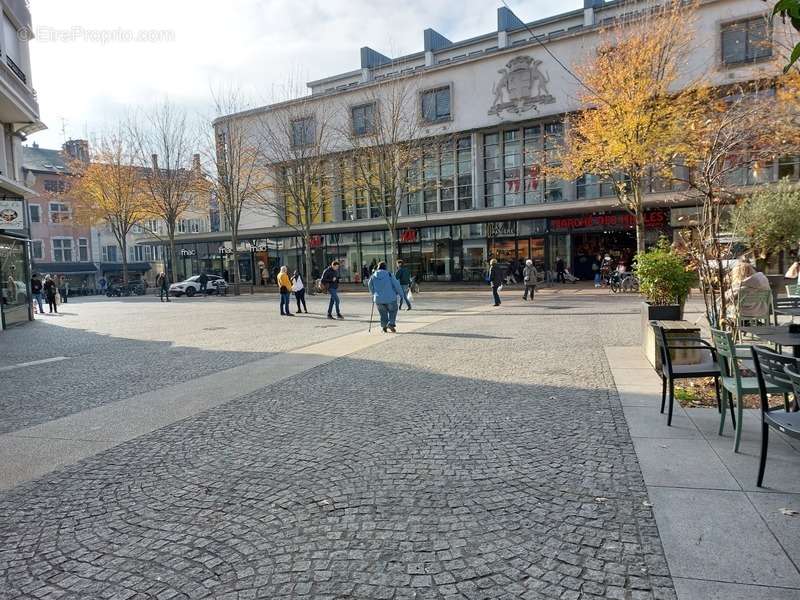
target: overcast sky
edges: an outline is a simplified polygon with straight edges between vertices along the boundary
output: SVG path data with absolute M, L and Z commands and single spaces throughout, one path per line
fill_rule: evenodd
M 490 0 L 227 0 L 141 0 L 134 2 L 99 0 L 30 0 L 35 38 L 30 45 L 34 86 L 38 94 L 42 120 L 49 129 L 30 137 L 44 147 L 59 147 L 65 138 L 94 137 L 130 107 L 146 106 L 165 98 L 186 105 L 194 115 L 209 114 L 208 101 L 211 88 L 222 85 L 242 87 L 260 105 L 283 96 L 287 81 L 294 77 L 304 82 L 359 68 L 359 48 L 367 45 L 391 57 L 422 50 L 424 29 L 430 27 L 454 41 L 490 32 L 496 28 L 496 9 L 503 4 Z M 520 18 L 529 21 L 583 6 L 581 0 L 506 0 Z

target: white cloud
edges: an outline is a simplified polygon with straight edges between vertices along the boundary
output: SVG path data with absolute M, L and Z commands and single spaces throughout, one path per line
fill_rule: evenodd
M 31 9 L 37 38 L 31 42 L 33 82 L 38 94 L 42 119 L 50 129 L 32 137 L 42 146 L 59 147 L 65 137 L 90 137 L 130 108 L 152 104 L 167 96 L 197 112 L 206 112 L 210 87 L 219 84 L 242 86 L 260 102 L 269 102 L 293 75 L 303 82 L 359 68 L 359 47 L 370 46 L 390 57 L 422 50 L 424 28 L 432 27 L 454 41 L 493 31 L 496 25 L 496 5 L 482 0 L 306 0 L 229 0 L 222 2 L 179 0 L 142 0 L 135 2 L 33 0 Z M 532 20 L 582 6 L 581 0 L 518 0 L 509 4 L 521 18 Z M 146 33 L 157 41 L 122 41 L 118 37 Z

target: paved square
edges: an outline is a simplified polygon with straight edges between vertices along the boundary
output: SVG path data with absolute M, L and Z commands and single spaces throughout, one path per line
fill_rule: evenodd
M 376 333 L 375 344 L 237 398 L 20 485 L 0 496 L 0 598 L 422 598 L 627 599 L 674 598 L 674 592 L 630 436 L 602 348 L 636 344 L 639 325 L 635 300 L 592 295 L 542 294 L 532 306 L 512 299 L 510 290 L 503 306 L 494 310 L 480 294 L 422 295 L 414 311 L 402 313 L 397 337 Z M 27 409 L 14 388 L 4 395 L 5 430 L 11 432 L 123 398 L 134 401 L 123 379 L 130 372 L 150 390 L 214 373 L 323 340 L 364 331 L 371 306 L 363 297 L 345 296 L 343 307 L 350 319 L 341 323 L 311 317 L 278 318 L 276 298 L 197 300 L 170 307 L 133 301 L 75 303 L 70 317 L 10 333 L 55 339 L 51 353 L 71 357 L 57 363 L 14 369 L 13 385 L 43 391 L 63 377 L 75 386 Z M 92 369 L 94 343 L 105 340 L 107 382 L 115 393 L 80 384 L 82 369 Z M 403 319 L 436 316 L 427 326 L 403 334 Z M 172 362 L 139 357 L 156 347 L 183 357 Z M 311 311 L 322 313 L 321 300 L 314 300 Z

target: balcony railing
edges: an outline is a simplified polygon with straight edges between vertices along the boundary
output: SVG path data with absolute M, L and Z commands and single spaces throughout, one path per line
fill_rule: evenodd
M 9 67 L 12 71 L 23 83 L 27 84 L 27 79 L 25 74 L 20 68 L 7 54 L 6 56 L 6 62 Z

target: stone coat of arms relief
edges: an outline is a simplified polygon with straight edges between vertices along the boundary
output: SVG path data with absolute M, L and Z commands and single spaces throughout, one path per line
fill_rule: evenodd
M 494 101 L 487 114 L 500 116 L 504 113 L 519 114 L 532 110 L 536 110 L 537 105 L 554 103 L 555 99 L 549 92 L 547 86 L 550 80 L 546 72 L 540 69 L 542 61 L 534 59 L 528 56 L 519 56 L 508 62 L 505 68 L 498 71 L 500 77 L 493 86 Z

